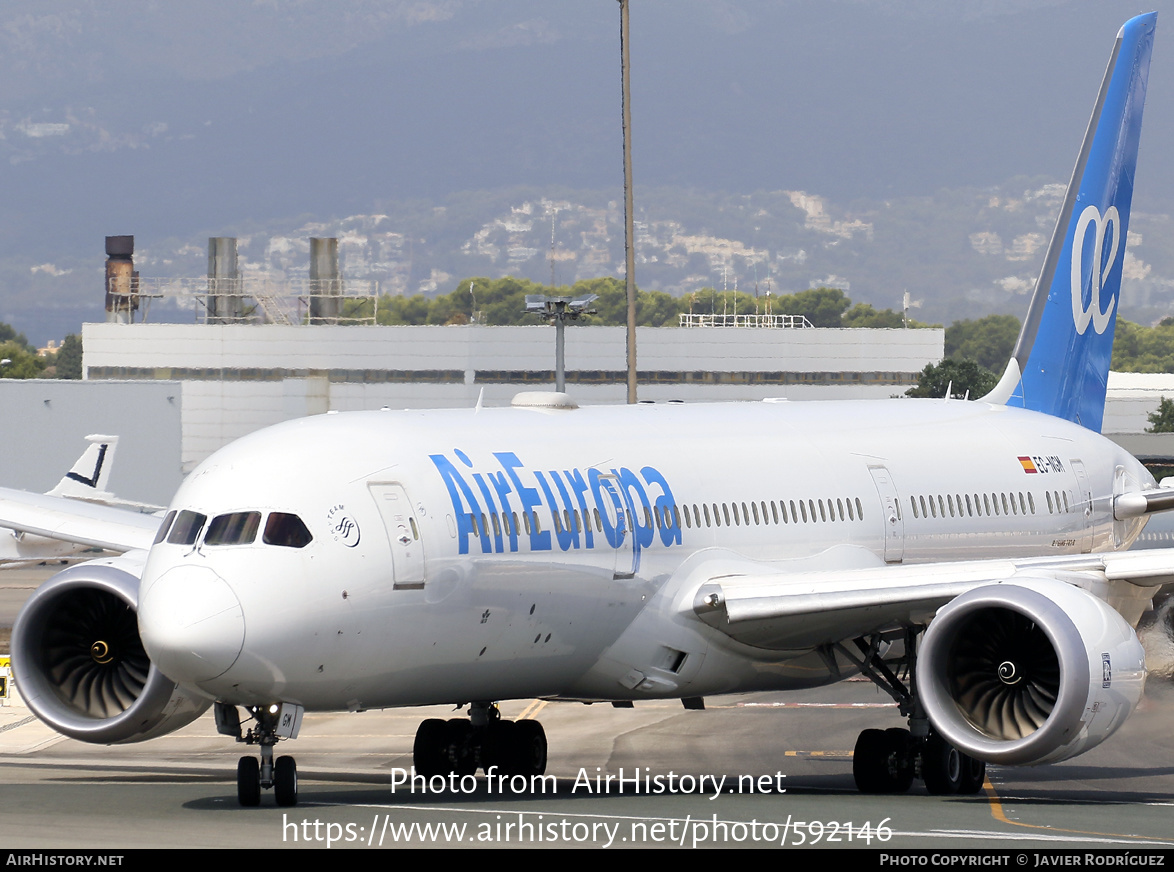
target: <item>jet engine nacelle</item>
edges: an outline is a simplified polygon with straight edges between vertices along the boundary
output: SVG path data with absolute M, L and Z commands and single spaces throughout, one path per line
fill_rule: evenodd
M 1133 629 L 1106 603 L 1083 590 L 1053 579 L 1016 577 L 1002 583 L 983 586 L 956 598 L 938 612 L 925 634 L 918 656 L 917 685 L 930 720 L 943 737 L 967 755 L 992 763 L 1027 765 L 1057 762 L 1087 751 L 1114 733 L 1132 712 L 1143 692 L 1145 675 L 1144 651 Z
M 171 732 L 191 722 L 208 708 L 212 700 L 177 686 L 156 669 L 145 653 L 137 628 L 137 605 L 140 576 L 145 556 L 126 555 L 88 562 L 66 569 L 39 587 L 19 613 L 12 632 L 12 662 L 21 696 L 33 712 L 57 731 L 85 742 L 108 744 L 139 741 Z

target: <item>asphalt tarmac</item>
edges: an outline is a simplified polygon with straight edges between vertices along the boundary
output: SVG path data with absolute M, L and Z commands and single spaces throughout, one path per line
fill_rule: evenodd
M 851 750 L 860 729 L 902 725 L 894 706 L 867 681 L 849 681 L 823 690 L 707 699 L 706 711 L 685 711 L 677 701 L 639 703 L 631 709 L 529 700 L 503 703 L 503 716 L 538 718 L 548 732 L 550 780 L 524 784 L 478 777 L 455 783 L 406 784 L 414 732 L 421 718 L 455 716 L 445 708 L 306 715 L 299 738 L 277 749 L 298 759 L 301 802 L 293 809 L 277 808 L 269 791 L 258 809 L 241 809 L 235 799 L 235 759 L 249 750 L 216 733 L 210 714 L 172 735 L 138 745 L 94 746 L 62 738 L 18 704 L 0 708 L 0 848 L 394 848 L 400 846 L 491 847 L 738 847 L 983 848 L 1017 852 L 1030 848 L 1174 848 L 1174 682 L 1152 677 L 1139 709 L 1117 734 L 1089 753 L 1064 763 L 1034 768 L 989 767 L 987 789 L 972 797 L 929 796 L 918 781 L 906 796 L 858 795 L 851 776 Z M 11 623 L 7 608 L 38 576 L 0 573 L 0 625 Z

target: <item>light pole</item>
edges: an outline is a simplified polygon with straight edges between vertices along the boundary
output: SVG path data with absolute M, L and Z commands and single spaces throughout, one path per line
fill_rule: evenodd
M 565 393 L 565 344 L 564 329 L 566 320 L 576 320 L 583 315 L 595 314 L 595 310 L 587 308 L 599 295 L 592 294 L 585 297 L 573 299 L 565 296 L 551 297 L 544 295 L 525 295 L 525 311 L 545 317 L 556 325 L 556 390 L 561 393 Z
M 629 44 L 629 0 L 619 0 L 621 17 L 620 39 L 621 43 L 622 111 L 624 167 L 626 282 L 627 306 L 627 403 L 632 404 L 637 402 L 636 335 L 636 292 L 634 276 L 635 258 L 632 177 Z

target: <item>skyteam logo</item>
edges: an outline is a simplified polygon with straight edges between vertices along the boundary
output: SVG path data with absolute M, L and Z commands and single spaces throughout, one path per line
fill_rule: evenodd
M 1103 216 L 1095 205 L 1088 205 L 1077 220 L 1072 245 L 1071 276 L 1071 293 L 1073 317 L 1077 334 L 1084 335 L 1091 321 L 1094 331 L 1102 335 L 1110 323 L 1116 302 L 1116 296 L 1110 296 L 1103 311 L 1101 307 L 1101 292 L 1110 277 L 1120 245 L 1121 221 L 1117 208 L 1111 205 Z M 1092 296 L 1086 309 L 1083 302 L 1083 270 L 1084 250 L 1089 225 L 1094 225 L 1095 242 L 1090 264 L 1089 284 Z M 1111 225 L 1111 248 L 1108 257 L 1104 258 L 1104 241 Z

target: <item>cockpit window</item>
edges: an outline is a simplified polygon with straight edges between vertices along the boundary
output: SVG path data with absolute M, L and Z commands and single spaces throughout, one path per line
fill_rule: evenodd
M 312 542 L 312 536 L 303 522 L 297 515 L 277 512 L 273 512 L 268 517 L 265 527 L 263 541 L 267 544 L 285 547 L 300 548 Z
M 153 543 L 158 544 L 163 542 L 177 513 L 174 509 L 166 515 L 159 528 Z
M 226 514 L 218 516 L 211 521 L 204 539 L 204 544 L 209 546 L 250 544 L 255 540 L 260 524 L 260 512 L 253 511 Z
M 194 544 L 207 519 L 205 515 L 188 510 L 180 511 L 166 540 L 171 544 L 190 545 Z

